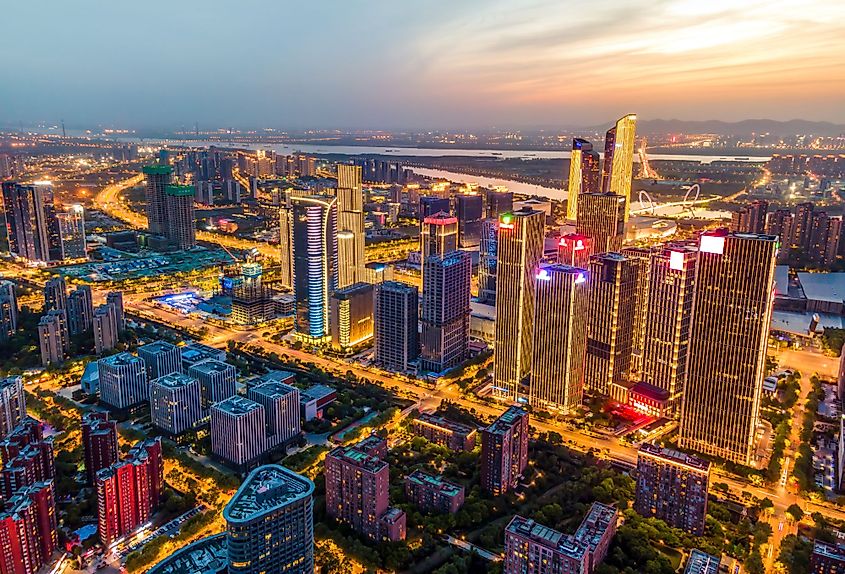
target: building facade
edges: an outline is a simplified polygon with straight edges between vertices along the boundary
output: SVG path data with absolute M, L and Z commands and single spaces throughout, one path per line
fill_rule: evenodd
M 578 199 L 578 211 L 576 227 L 576 233 L 591 238 L 593 253 L 598 254 L 609 252 L 619 252 L 622 247 L 625 235 L 625 215 L 627 211 L 627 204 L 624 196 L 606 193 L 582 193 Z
M 375 285 L 374 316 L 374 327 L 375 361 L 386 368 L 404 372 L 409 370 L 419 355 L 419 336 L 418 325 L 419 299 L 417 287 L 394 281 L 389 281 Z
M 517 485 L 528 464 L 529 415 L 526 411 L 518 407 L 511 407 L 481 433 L 481 486 L 492 495 L 498 496 L 514 489 Z
M 152 422 L 158 428 L 171 435 L 178 435 L 195 429 L 203 418 L 203 410 L 201 404 L 201 386 L 198 380 L 180 373 L 172 373 L 152 380 L 150 384 L 150 405 Z
M 469 253 L 462 251 L 453 251 L 447 254 L 430 256 L 426 265 L 426 272 L 423 278 L 423 294 L 420 320 L 422 325 L 420 370 L 438 373 L 457 367 L 466 357 L 468 352 L 472 265 Z
M 568 184 L 567 209 L 567 220 L 576 222 L 577 214 L 577 205 L 580 194 L 585 193 L 597 193 L 601 182 L 600 163 L 600 155 L 594 150 L 591 142 L 580 138 L 573 138 L 570 160 L 570 168 Z
M 141 404 L 149 400 L 148 379 L 143 360 L 128 353 L 124 352 L 102 358 L 98 362 L 100 397 L 101 402 L 119 410 L 130 408 Z
M 234 396 L 211 406 L 211 423 L 210 430 L 213 454 L 240 469 L 254 465 L 267 450 L 266 428 L 266 417 L 264 409 L 260 404 L 241 396 Z
M 367 343 L 373 336 L 374 294 L 374 286 L 369 283 L 359 282 L 337 290 L 331 295 L 330 304 L 330 327 L 332 347 L 338 350 L 346 351 Z

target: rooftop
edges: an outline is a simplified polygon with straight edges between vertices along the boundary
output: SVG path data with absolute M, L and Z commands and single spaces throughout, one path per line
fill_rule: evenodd
M 178 197 L 191 197 L 195 196 L 196 192 L 194 186 L 188 185 L 167 185 L 165 189 L 166 196 L 167 195 Z
M 201 373 L 207 374 L 225 372 L 225 371 L 235 369 L 235 367 L 225 362 L 220 361 L 213 359 L 208 360 L 192 366 L 191 369 Z
M 513 533 L 572 558 L 582 561 L 588 550 L 588 546 L 571 535 L 567 535 L 516 514 L 506 528 L 506 531 Z
M 460 494 L 463 490 L 463 486 L 453 482 L 446 480 L 441 476 L 435 476 L 419 470 L 416 470 L 406 477 L 406 481 L 436 489 L 448 496 L 452 497 Z
M 376 457 L 369 455 L 364 452 L 353 447 L 337 447 L 329 452 L 327 456 L 333 458 L 346 462 L 369 472 L 374 473 L 378 472 L 387 467 L 388 463 Z
M 298 388 L 276 381 L 268 381 L 266 382 L 262 382 L 252 387 L 250 392 L 255 393 L 272 398 L 279 398 L 287 396 L 293 393 L 298 393 Z
M 602 538 L 610 527 L 615 525 L 618 514 L 616 508 L 595 501 L 575 533 L 575 538 L 589 545 L 590 550 L 594 550 L 599 544 Z
M 164 175 L 172 173 L 172 167 L 168 165 L 147 165 L 142 168 L 142 173 L 149 175 Z
M 823 556 L 827 558 L 845 562 L 845 547 L 841 544 L 832 544 L 818 540 L 814 540 L 813 554 Z
M 212 409 L 217 409 L 226 413 L 237 416 L 244 415 L 258 409 L 263 409 L 263 407 L 256 402 L 240 396 L 233 396 L 212 405 Z
M 251 380 L 251 385 L 255 386 L 261 385 L 269 382 L 284 383 L 288 383 L 294 379 L 296 375 L 292 372 L 283 370 L 273 370 Z
M 487 428 L 488 432 L 499 434 L 503 433 L 510 429 L 514 424 L 524 416 L 527 417 L 529 413 L 517 406 L 512 406 L 505 411 L 502 415 Z
M 637 393 L 657 401 L 668 401 L 670 393 L 667 390 L 647 382 L 642 381 L 637 383 L 631 388 L 631 392 Z
M 458 433 L 469 435 L 477 431 L 476 429 L 470 426 L 450 420 L 440 416 L 426 413 L 422 413 L 417 419 L 419 422 Z
M 151 568 L 147 574 L 216 574 L 224 572 L 228 565 L 226 534 L 222 533 L 201 539 L 178 550 Z
M 719 558 L 708 554 L 697 549 L 692 549 L 683 574 L 717 574 L 720 562 Z
M 701 458 L 678 451 L 649 443 L 643 443 L 639 450 L 639 456 L 650 456 L 668 461 L 677 464 L 683 465 L 688 467 L 692 470 L 702 472 L 709 472 L 710 466 L 710 462 Z
M 127 352 L 122 352 L 117 354 L 102 358 L 98 360 L 98 363 L 113 366 L 122 366 L 134 364 L 139 364 L 143 365 L 143 360 Z
M 798 272 L 798 277 L 807 300 L 820 301 L 838 303 L 845 301 L 845 273 L 841 272 L 837 273 L 820 273 Z
M 172 373 L 153 380 L 152 384 L 159 386 L 170 388 L 176 388 L 185 387 L 197 383 L 197 380 L 187 375 L 179 373 Z
M 253 470 L 223 510 L 223 518 L 229 522 L 244 522 L 256 519 L 268 513 L 297 501 L 311 496 L 314 490 L 314 484 L 308 479 L 280 465 L 266 465 Z
M 225 358 L 225 352 L 210 346 L 199 343 L 192 343 L 181 348 L 181 357 L 184 363 L 194 364 L 207 359 L 218 358 L 222 353 Z
M 300 390 L 300 397 L 312 400 L 323 398 L 337 392 L 334 388 L 318 384 L 319 385 L 314 385 L 304 390 Z
M 172 352 L 176 347 L 176 346 L 166 341 L 158 340 L 138 347 L 138 353 L 155 354 L 165 352 Z
M 338 299 L 344 299 L 354 295 L 369 293 L 372 293 L 374 287 L 372 283 L 359 282 L 335 291 L 333 296 Z

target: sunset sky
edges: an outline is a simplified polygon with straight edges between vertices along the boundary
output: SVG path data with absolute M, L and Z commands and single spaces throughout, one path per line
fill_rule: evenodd
M 0 38 L 0 124 L 65 120 L 69 126 L 173 127 L 198 121 L 201 127 L 465 128 L 597 125 L 632 111 L 644 119 L 660 118 L 736 120 L 750 118 L 826 120 L 845 124 L 845 3 L 826 0 L 631 0 L 468 0 L 220 1 L 198 0 L 126 2 L 80 0 L 76 2 L 8 2 L 3 9 L 4 26 Z

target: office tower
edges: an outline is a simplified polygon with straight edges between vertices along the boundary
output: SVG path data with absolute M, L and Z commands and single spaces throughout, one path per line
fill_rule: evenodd
M 456 201 L 456 207 L 458 223 L 458 230 L 459 244 L 460 248 L 477 247 L 480 243 L 482 222 L 484 218 L 483 200 L 483 196 L 476 194 L 462 194 L 457 196 Z
M 615 508 L 596 502 L 592 506 L 574 534 L 567 535 L 518 515 L 514 517 L 505 529 L 505 556 L 503 574 L 592 574 L 597 566 L 604 560 L 617 529 L 618 512 Z
M 842 574 L 845 570 L 845 544 L 838 540 L 832 543 L 816 539 L 813 543 L 812 553 L 810 557 L 810 574 Z
M 72 205 L 63 212 L 57 215 L 64 258 L 71 259 L 87 259 L 87 247 L 85 231 L 84 208 L 80 205 Z
M 643 341 L 643 359 L 641 379 L 668 392 L 672 412 L 678 414 L 680 407 L 686 374 L 697 255 L 696 248 L 677 244 L 651 254 L 649 265 L 649 291 Z
M 153 438 L 137 443 L 129 452 L 125 459 L 99 471 L 96 475 L 95 485 L 97 493 L 98 531 L 100 541 L 103 546 L 108 547 L 116 540 L 133 532 L 140 526 L 148 522 L 158 507 L 163 486 L 163 462 L 160 438 Z
M 201 386 L 201 405 L 204 413 L 207 413 L 212 404 L 222 401 L 237 394 L 237 370 L 233 365 L 217 360 L 207 360 L 188 368 L 188 375 L 198 380 Z
M 457 366 L 465 359 L 468 352 L 471 278 L 471 258 L 469 253 L 462 251 L 454 251 L 445 255 L 434 255 L 428 258 L 423 283 L 423 294 L 420 321 L 422 325 L 420 369 L 439 373 Z
M 446 447 L 452 451 L 463 452 L 474 450 L 477 432 L 476 428 L 460 423 L 455 422 L 439 416 L 427 413 L 422 413 L 411 421 L 411 430 L 414 435 L 424 437 L 429 441 Z
M 365 243 L 362 180 L 362 172 L 359 166 L 343 164 L 337 164 L 337 209 L 338 249 L 338 288 L 344 288 L 360 281 L 361 270 L 366 262 L 364 254 Z
M 228 561 L 228 571 L 232 574 L 312 574 L 314 570 L 313 499 L 314 485 L 309 479 L 278 465 L 265 465 L 252 471 L 223 510 L 223 517 L 226 522 L 226 549 Z
M 26 412 L 25 395 L 23 387 L 23 380 L 21 376 L 12 376 L 0 379 L 0 440 L 2 440 L 16 428 L 27 416 Z
M 529 404 L 536 408 L 560 411 L 565 414 L 571 414 L 581 403 L 584 380 L 584 366 L 589 316 L 589 288 L 586 270 L 561 264 L 542 265 L 537 275 L 534 312 L 534 335 L 531 379 L 529 389 Z
M 254 401 L 238 396 L 233 396 L 220 402 L 213 404 L 211 408 L 211 423 L 210 430 L 212 445 L 212 451 L 215 455 L 239 468 L 245 468 L 257 462 L 267 449 L 265 412 L 263 407 Z
M 646 325 L 649 321 L 648 308 L 649 288 L 651 275 L 650 270 L 650 260 L 653 249 L 646 247 L 626 247 L 621 250 L 622 255 L 630 259 L 634 270 L 634 308 L 631 364 L 629 370 L 629 379 L 641 378 L 645 338 Z
M 58 545 L 58 532 L 53 481 L 49 480 L 21 490 L 8 500 L 0 513 L 0 547 L 4 548 L 0 555 L 0 573 L 29 574 L 39 571 L 48 564 Z
M 282 445 L 286 445 L 301 435 L 300 418 L 300 394 L 297 388 L 281 382 L 273 381 L 268 381 L 249 388 L 247 395 L 249 399 L 262 406 L 264 410 L 266 443 L 266 448 L 270 449 Z
M 634 509 L 645 518 L 654 517 L 664 521 L 671 526 L 699 536 L 703 535 L 707 510 L 710 463 L 697 457 L 648 443 L 643 443 L 638 452 L 636 494 Z
M 706 553 L 697 549 L 692 549 L 684 570 L 684 574 L 719 574 L 720 558 Z M 824 574 L 825 570 L 820 573 Z
M 292 240 L 291 236 L 292 230 L 292 211 L 291 207 L 290 194 L 286 194 L 279 208 L 279 280 L 282 285 L 289 288 L 293 286 L 293 277 Z
M 764 233 L 766 225 L 769 203 L 764 200 L 755 200 L 750 203 L 744 205 L 737 211 L 732 213 L 732 219 L 731 230 L 735 232 L 754 233 Z
M 482 223 L 478 272 L 478 302 L 489 305 L 495 305 L 496 298 L 497 252 L 498 220 L 488 219 Z
M 423 220 L 427 217 L 433 216 L 441 212 L 449 214 L 451 210 L 451 204 L 448 197 L 426 196 L 422 196 L 419 200 L 419 219 Z
M 373 284 L 361 282 L 337 290 L 331 295 L 330 304 L 330 319 L 329 323 L 332 343 L 333 348 L 344 351 L 352 349 L 371 340 L 373 336 L 374 288 Z
M 545 212 L 524 209 L 511 213 L 500 215 L 497 249 L 496 304 L 494 378 L 494 393 L 501 398 L 515 400 L 521 395 L 520 386 L 531 369 L 534 317 L 534 299 L 536 287 L 536 276 L 543 253 L 545 226 Z
M 45 197 L 45 193 L 50 191 L 43 186 L 37 185 L 24 185 L 13 182 L 2 182 L 2 190 L 8 242 L 11 255 L 30 261 L 37 261 L 46 262 L 52 260 L 50 251 L 51 245 L 47 219 L 50 211 L 45 209 L 46 204 L 51 198 Z
M 492 495 L 498 496 L 514 489 L 528 464 L 529 415 L 526 411 L 513 405 L 481 433 L 481 486 Z
M 40 422 L 30 418 L 24 421 L 0 443 L 0 458 L 3 464 L 0 473 L 0 492 L 4 500 L 10 500 L 18 490 L 32 486 L 37 483 L 50 480 L 55 477 L 54 453 L 52 438 L 44 438 L 44 425 Z
M 122 292 L 109 292 L 107 295 L 107 304 L 114 306 L 116 313 L 117 329 L 120 334 L 125 328 L 125 318 Z
M 201 404 L 201 386 L 198 380 L 180 373 L 171 373 L 152 380 L 150 384 L 150 406 L 152 423 L 159 429 L 172 435 L 178 435 L 194 429 L 200 422 L 203 417 L 203 410 Z
M 168 342 L 160 340 L 140 346 L 137 350 L 138 358 L 143 360 L 147 374 L 147 379 L 152 380 L 173 373 L 182 373 L 182 357 L 180 348 Z
M 586 268 L 593 253 L 593 241 L 591 237 L 587 235 L 574 233 L 569 233 L 561 236 L 558 245 L 558 254 L 557 259 L 558 263 L 575 267 Z
M 86 285 L 82 285 L 77 287 L 69 296 L 67 302 L 67 318 L 68 330 L 70 335 L 78 335 L 92 330 L 93 322 L 93 305 L 92 292 L 90 287 Z
M 623 384 L 629 376 L 633 346 L 633 339 L 636 292 L 635 269 L 632 260 L 618 253 L 606 253 L 592 256 L 589 267 L 589 294 L 590 300 L 585 367 L 585 389 L 601 395 L 610 395 L 614 386 Z
M 498 189 L 488 190 L 486 194 L 486 202 L 487 206 L 486 219 L 498 220 L 500 216 L 513 210 L 513 193 L 502 188 Z
M 402 540 L 405 536 L 405 516 L 403 512 L 389 507 L 389 464 L 377 456 L 355 446 L 334 448 L 325 458 L 326 504 L 326 511 L 329 516 L 339 522 L 344 523 L 356 531 L 372 540 Z
M 148 380 L 144 362 L 141 358 L 134 356 L 126 352 L 103 358 L 98 360 L 100 395 L 101 402 L 114 408 L 119 409 L 130 408 L 145 402 L 149 399 Z
M 118 332 L 116 328 L 117 322 L 117 315 L 116 306 L 109 304 L 98 306 L 94 312 L 92 326 L 96 354 L 100 355 L 109 350 L 113 349 L 117 344 L 119 339 Z
M 62 276 L 58 276 L 47 281 L 44 288 L 44 311 L 57 310 L 65 311 L 67 308 L 68 295 L 67 297 L 67 288 L 65 280 Z
M 374 323 L 375 361 L 384 367 L 398 371 L 409 371 L 411 361 L 415 361 L 419 354 L 418 311 L 419 300 L 417 287 L 395 281 L 388 281 L 375 286 L 374 315 Z
M 182 371 L 186 371 L 195 365 L 207 360 L 212 360 L 225 361 L 227 357 L 226 351 L 195 342 L 179 348 L 181 352 L 182 367 Z
M 464 503 L 465 495 L 465 490 L 462 485 L 445 479 L 441 476 L 435 476 L 419 470 L 415 470 L 405 478 L 404 487 L 407 500 L 419 507 L 423 512 L 456 513 Z
M 458 219 L 442 211 L 423 218 L 421 230 L 421 272 L 423 284 L 425 283 L 425 272 L 427 260 L 432 256 L 445 255 L 458 249 Z
M 300 340 L 310 343 L 323 343 L 330 337 L 329 326 L 329 296 L 337 288 L 337 199 L 326 196 L 295 196 L 291 198 L 293 219 L 292 224 L 294 291 L 296 302 L 296 313 L 293 330 Z
M 167 185 L 165 189 L 165 214 L 167 226 L 164 231 L 165 236 L 179 251 L 196 247 L 196 224 L 194 207 L 195 191 L 193 186 L 187 185 Z
M 577 234 L 586 235 L 592 239 L 593 253 L 617 252 L 621 250 L 625 235 L 625 214 L 627 210 L 625 197 L 618 195 L 603 193 L 584 193 L 579 196 L 576 229 Z
M 97 472 L 118 462 L 119 458 L 117 424 L 114 420 L 110 420 L 108 413 L 94 412 L 87 412 L 82 417 L 82 439 L 87 479 L 89 485 L 94 485 Z
M 754 464 L 754 439 L 758 421 L 768 335 L 771 318 L 777 238 L 769 235 L 734 234 L 719 230 L 700 235 L 686 379 L 679 429 L 679 446 L 745 465 Z
M 52 310 L 43 315 L 40 320 L 38 326 L 38 334 L 40 346 L 42 365 L 46 366 L 50 364 L 59 364 L 63 362 L 64 358 L 64 354 L 68 347 L 69 339 L 65 317 L 65 312 L 61 310 Z
M 146 211 L 149 232 L 156 235 L 165 235 L 168 223 L 167 210 L 165 196 L 165 191 L 171 182 L 172 168 L 168 165 L 150 165 L 142 168 L 146 181 Z
M 606 132 L 604 161 L 602 172 L 602 192 L 620 195 L 625 199 L 623 220 L 627 223 L 631 200 L 631 192 L 633 172 L 633 161 L 636 133 L 636 122 L 637 118 L 635 114 L 628 114 L 617 121 L 616 125 Z
M 570 168 L 568 184 L 567 209 L 567 220 L 575 221 L 577 217 L 577 205 L 580 194 L 585 193 L 594 193 L 599 191 L 600 179 L 600 155 L 593 149 L 593 145 L 589 141 L 579 138 L 573 138 L 570 160 Z

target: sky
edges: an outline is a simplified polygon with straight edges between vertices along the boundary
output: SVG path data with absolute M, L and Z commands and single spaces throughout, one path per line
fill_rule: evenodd
M 36 2 L 16 0 L 4 4 L 0 42 L 0 124 L 65 121 L 69 127 L 175 128 L 199 123 L 200 128 L 237 127 L 380 129 L 459 129 L 596 126 L 633 111 L 642 119 L 737 120 L 754 118 L 822 120 L 845 124 L 845 2 L 838 0 L 318 0 L 152 0 L 136 1 L 88 0 Z

